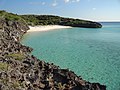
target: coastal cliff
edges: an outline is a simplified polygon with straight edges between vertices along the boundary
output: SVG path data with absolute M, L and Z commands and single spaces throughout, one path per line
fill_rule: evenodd
M 3 12 L 0 12 L 0 90 L 106 90 L 106 86 L 98 83 L 91 83 L 82 79 L 82 77 L 78 76 L 73 72 L 68 70 L 69 69 L 61 69 L 60 67 L 53 64 L 50 64 L 45 62 L 38 59 L 32 55 L 30 55 L 32 48 L 25 46 L 20 43 L 20 40 L 25 33 L 29 30 L 29 28 L 25 20 L 24 20 L 20 17 L 14 14 L 10 14 L 6 13 L 8 15 L 3 14 Z

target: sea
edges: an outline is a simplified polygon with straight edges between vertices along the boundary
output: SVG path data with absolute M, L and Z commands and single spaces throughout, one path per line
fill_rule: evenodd
M 41 60 L 60 66 L 60 68 L 66 68 L 73 71 L 79 76 L 80 76 L 85 80 L 92 82 L 103 84 L 107 86 L 107 90 L 120 90 L 120 22 L 99 22 L 104 26 L 101 28 L 75 28 L 63 29 L 53 30 L 42 32 L 29 32 L 24 35 L 21 41 L 22 44 L 32 47 L 34 49 L 31 54 L 32 54 Z

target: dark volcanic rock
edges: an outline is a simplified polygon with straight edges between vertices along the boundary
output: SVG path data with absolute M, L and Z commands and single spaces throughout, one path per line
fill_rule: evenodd
M 31 48 L 20 44 L 20 39 L 29 28 L 26 24 L 25 22 L 17 21 L 8 21 L 4 18 L 0 18 L 0 90 L 106 90 L 106 86 L 102 85 L 101 85 L 98 83 L 91 83 L 84 80 L 80 77 L 73 73 L 75 72 L 70 71 L 67 69 L 60 69 L 59 67 L 52 64 L 47 63 L 43 61 L 38 60 L 37 58 L 32 55 L 29 55 L 29 54 L 32 50 Z

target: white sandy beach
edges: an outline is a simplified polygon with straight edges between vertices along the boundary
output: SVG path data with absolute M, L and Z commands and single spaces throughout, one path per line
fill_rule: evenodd
M 60 29 L 71 28 L 73 28 L 69 26 L 65 26 L 55 25 L 47 25 L 45 26 L 36 26 L 32 27 L 34 26 L 29 26 L 30 30 L 29 28 L 28 32 L 41 31 L 47 31 L 51 30 Z

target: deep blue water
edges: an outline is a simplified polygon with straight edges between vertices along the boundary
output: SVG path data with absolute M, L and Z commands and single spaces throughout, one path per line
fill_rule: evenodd
M 22 43 L 31 47 L 34 49 L 32 53 L 34 55 L 40 59 L 45 61 L 48 62 L 53 63 L 60 66 L 62 68 L 69 68 L 69 69 L 74 71 L 76 74 L 81 76 L 86 80 L 90 81 L 91 82 L 99 82 L 102 84 L 108 85 L 107 86 L 107 90 L 120 90 L 120 23 L 110 22 L 108 23 L 101 23 L 103 26 L 104 27 L 99 29 L 79 28 L 65 29 L 48 31 L 46 32 L 30 32 L 25 35 L 22 41 Z

